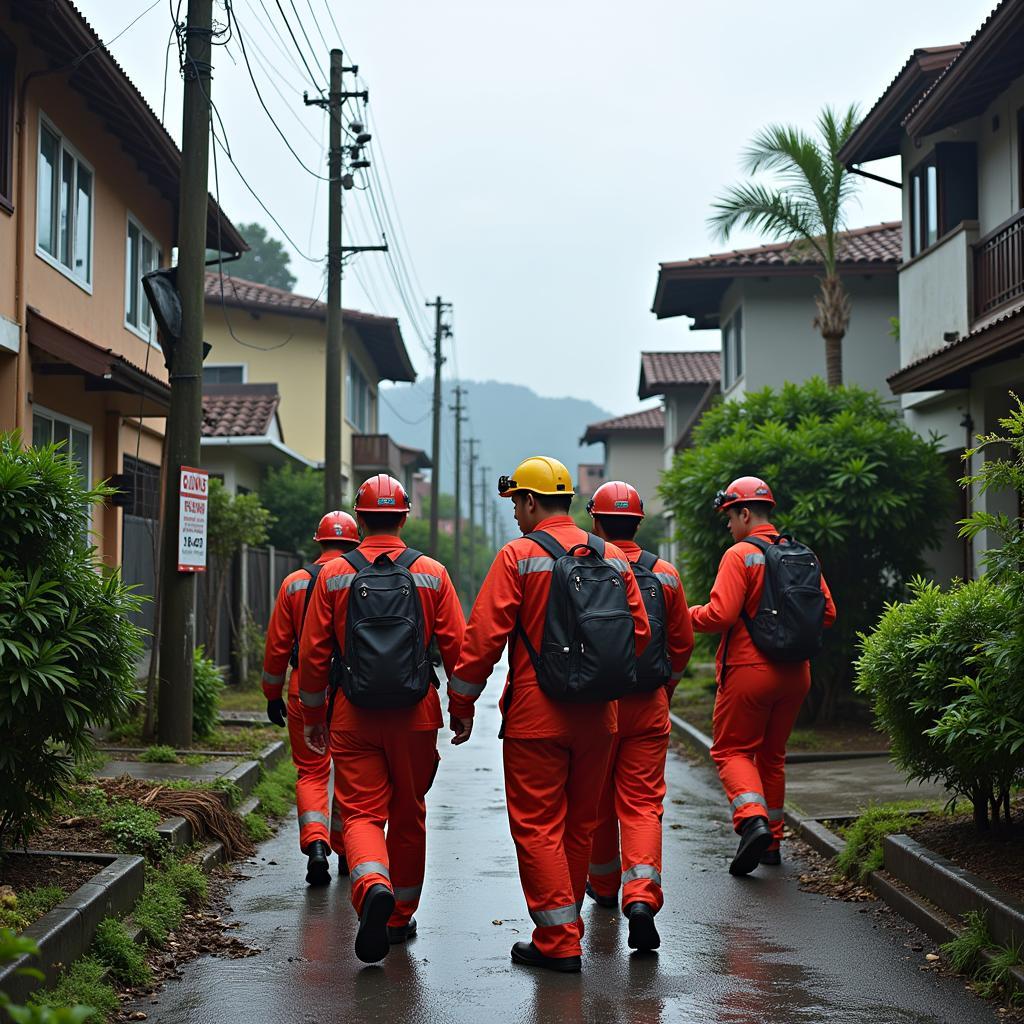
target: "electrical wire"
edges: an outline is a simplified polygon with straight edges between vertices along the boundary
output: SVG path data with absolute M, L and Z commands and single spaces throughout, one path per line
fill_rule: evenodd
M 261 20 L 253 8 L 250 0 L 249 7 L 254 19 L 260 26 L 279 52 L 298 74 L 302 76 L 303 70 L 288 51 L 286 43 L 263 0 L 258 1 L 267 19 L 266 24 Z M 270 34 L 273 29 L 273 35 Z
M 399 420 L 408 425 L 417 425 L 425 421 L 432 414 L 432 410 L 428 409 L 422 416 L 415 420 L 411 420 L 402 415 L 392 403 L 387 399 L 382 391 L 378 388 L 378 397 L 392 412 Z
M 274 1 L 281 15 L 281 17 L 303 64 L 314 86 L 323 96 L 324 90 L 318 81 L 315 74 L 312 71 L 306 59 L 305 55 L 296 38 L 286 14 L 279 0 Z M 294 2 L 291 3 L 294 11 Z

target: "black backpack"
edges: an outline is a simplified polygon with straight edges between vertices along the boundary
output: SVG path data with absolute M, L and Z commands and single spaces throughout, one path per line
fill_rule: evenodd
M 357 707 L 372 709 L 399 709 L 414 706 L 426 696 L 434 678 L 425 638 L 421 603 L 415 580 L 410 568 L 422 553 L 407 547 L 395 560 L 382 553 L 372 563 L 358 550 L 341 555 L 356 571 L 349 586 L 341 688 L 347 699 Z
M 554 559 L 550 592 L 540 653 L 534 650 L 521 624 L 517 623 L 517 633 L 523 640 L 536 673 L 541 690 L 550 697 L 563 702 L 584 703 L 611 701 L 636 691 L 635 626 L 620 573 L 604 559 L 605 543 L 594 535 L 567 551 L 548 532 L 536 531 L 526 535 Z
M 668 653 L 666 623 L 666 607 L 663 582 L 653 570 L 659 556 L 647 551 L 641 551 L 639 558 L 631 565 L 646 609 L 651 631 L 651 638 L 643 652 L 637 659 L 636 675 L 637 679 L 637 692 L 654 692 L 671 680 L 671 665 Z
M 748 536 L 744 542 L 752 544 L 764 554 L 764 590 L 756 614 L 751 618 L 743 609 L 742 616 L 754 645 L 771 660 L 783 662 L 799 662 L 811 658 L 821 649 L 825 607 L 825 601 L 821 586 L 822 574 L 819 560 L 813 551 L 787 535 L 780 535 L 769 541 L 759 537 Z
M 323 567 L 323 563 L 312 563 L 301 567 L 309 574 L 310 579 L 305 592 L 305 596 L 300 624 L 299 635 L 294 641 L 290 661 L 292 668 L 297 669 L 299 662 L 299 645 L 302 631 L 315 585 L 318 577 Z M 333 692 L 340 685 L 341 664 L 340 653 L 335 642 L 334 650 L 329 671 L 329 689 Z

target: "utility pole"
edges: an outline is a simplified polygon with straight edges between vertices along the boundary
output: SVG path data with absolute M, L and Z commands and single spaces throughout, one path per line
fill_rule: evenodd
M 462 398 L 466 390 L 457 384 L 453 391 L 455 398 L 455 404 L 449 408 L 455 413 L 455 496 L 454 519 L 454 574 L 456 589 L 461 589 L 462 580 L 461 575 L 461 537 L 462 533 L 461 522 L 461 427 L 466 418 L 463 414 Z
M 493 544 L 496 550 L 501 546 L 501 541 L 498 532 L 498 515 L 499 517 L 498 503 L 494 500 L 491 507 L 492 517 L 492 532 Z
M 345 170 L 346 148 L 351 157 L 356 158 L 371 137 L 362 133 L 362 125 L 357 123 L 351 127 L 359 132 L 354 145 L 343 146 L 343 104 L 349 98 L 361 98 L 368 103 L 368 91 L 345 91 L 344 74 L 358 72 L 358 65 L 344 67 L 342 50 L 334 48 L 330 52 L 329 92 L 327 97 L 311 99 L 304 93 L 304 105 L 326 108 L 329 116 L 327 296 L 327 313 L 325 359 L 324 512 L 340 509 L 342 504 L 343 336 L 342 280 L 344 254 L 349 251 L 386 250 L 387 246 L 364 246 L 344 247 L 343 242 L 343 193 L 354 186 L 352 175 Z M 350 166 L 354 169 L 369 167 L 369 160 L 351 159 Z
M 204 286 L 208 188 L 209 129 L 211 113 L 212 0 L 188 0 L 185 52 L 182 151 L 178 222 L 178 260 L 176 284 L 181 299 L 182 328 L 170 362 L 171 401 L 166 426 L 166 468 L 161 579 L 158 720 L 158 742 L 177 748 L 188 748 L 192 742 L 193 681 L 193 654 L 195 646 L 195 574 L 178 572 L 180 473 L 181 466 L 199 467 L 202 411 L 201 384 L 204 311 Z
M 445 360 L 442 354 L 442 339 L 451 336 L 451 328 L 442 321 L 443 311 L 452 307 L 451 303 L 442 302 L 442 297 L 438 296 L 434 302 L 427 302 L 426 306 L 435 308 L 434 365 L 433 394 L 431 497 L 430 536 L 430 554 L 436 557 L 438 549 L 440 482 L 441 468 L 441 426 L 442 404 L 441 369 Z
M 483 536 L 484 547 L 486 548 L 488 544 L 487 502 L 487 493 L 488 481 L 491 471 L 491 467 L 480 467 L 480 519 Z
M 467 576 L 471 587 L 475 587 L 475 488 L 474 484 L 475 474 L 474 469 L 478 457 L 474 447 L 479 444 L 479 440 L 475 438 L 470 438 L 467 443 L 468 447 L 468 480 L 469 526 L 468 571 Z

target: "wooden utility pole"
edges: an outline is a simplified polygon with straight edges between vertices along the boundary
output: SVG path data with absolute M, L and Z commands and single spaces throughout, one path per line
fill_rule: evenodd
M 501 548 L 501 540 L 498 531 L 498 518 L 499 512 L 497 502 L 493 501 L 491 506 L 492 516 L 492 536 L 495 549 Z
M 468 553 L 468 568 L 467 577 L 471 588 L 475 588 L 475 483 L 475 464 L 478 457 L 475 450 L 480 441 L 475 438 L 470 438 L 467 443 L 468 447 L 468 483 L 469 525 L 468 534 L 469 538 Z
M 480 467 L 480 519 L 485 549 L 488 545 L 487 498 L 488 479 L 490 478 L 491 467 Z
M 461 427 L 466 418 L 463 414 L 462 400 L 465 390 L 457 384 L 453 391 L 455 398 L 455 404 L 449 408 L 455 413 L 455 457 L 454 461 L 455 477 L 454 538 L 454 578 L 457 591 L 461 589 L 462 580 L 461 573 L 462 520 L 461 511 Z
M 427 302 L 426 306 L 435 308 L 434 363 L 433 396 L 431 494 L 430 537 L 430 554 L 437 558 L 438 548 L 441 459 L 441 426 L 442 404 L 441 370 L 445 360 L 442 354 L 442 339 L 450 335 L 450 328 L 442 322 L 443 310 L 451 308 L 451 303 L 442 302 L 441 296 L 437 296 L 435 302 Z
M 202 350 L 203 342 L 205 253 L 207 236 L 209 132 L 211 112 L 212 0 L 188 0 L 185 54 L 181 173 L 178 216 L 178 260 L 176 284 L 181 299 L 182 323 L 180 338 L 174 348 L 170 369 L 171 401 L 166 426 L 166 469 L 161 576 L 158 719 L 159 743 L 185 749 L 192 743 L 193 679 L 193 655 L 195 647 L 195 573 L 179 573 L 179 539 L 180 471 L 182 466 L 199 467 L 202 412 Z

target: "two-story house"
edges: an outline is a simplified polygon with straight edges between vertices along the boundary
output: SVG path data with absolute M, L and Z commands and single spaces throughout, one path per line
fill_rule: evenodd
M 603 443 L 605 455 L 603 463 L 596 467 L 600 472 L 600 480 L 592 481 L 588 472 L 585 485 L 581 474 L 576 486 L 581 493 L 586 494 L 584 487 L 591 488 L 589 496 L 606 480 L 624 480 L 634 485 L 643 497 L 646 514 L 661 514 L 664 505 L 657 491 L 663 464 L 664 410 L 657 407 L 589 424 L 580 440 L 581 445 Z
M 181 154 L 171 137 L 85 20 L 68 0 L 34 3 L 0 0 L 0 430 L 19 429 L 26 444 L 64 441 L 88 485 L 125 473 L 129 505 L 123 510 L 111 503 L 94 511 L 92 524 L 100 558 L 109 566 L 123 563 L 127 522 L 154 522 L 159 513 L 162 431 L 170 396 L 163 355 L 156 343 L 156 328 L 140 284 L 144 272 L 168 264 L 176 240 Z M 246 249 L 244 239 L 210 200 L 207 245 L 234 252 Z
M 204 464 L 253 488 L 257 483 L 252 457 L 265 452 L 265 464 L 275 464 L 294 454 L 314 466 L 323 464 L 325 425 L 324 377 L 327 305 L 318 299 L 230 276 L 226 267 L 223 276 L 211 270 L 206 279 L 205 338 L 212 347 L 204 364 L 204 392 L 231 386 L 241 397 L 252 387 L 275 384 L 278 400 L 274 409 L 288 452 L 263 437 L 244 443 L 211 433 L 203 439 Z M 343 317 L 343 363 L 344 367 L 342 469 L 349 492 L 369 475 L 384 471 L 403 481 L 412 494 L 415 474 L 431 465 L 425 452 L 401 446 L 377 428 L 380 380 L 412 382 L 416 376 L 396 318 L 345 309 Z M 236 464 L 235 455 L 246 457 L 247 469 Z
M 825 345 L 814 325 L 816 295 L 822 266 L 814 253 L 788 243 L 777 243 L 660 265 L 652 310 L 659 319 L 682 316 L 693 319 L 692 329 L 718 328 L 721 332 L 720 385 L 725 399 L 740 398 L 746 392 L 825 375 Z M 898 367 L 898 351 L 889 324 L 898 307 L 896 273 L 901 254 L 900 223 L 889 223 L 843 232 L 839 245 L 839 272 L 852 303 L 852 317 L 843 344 L 844 382 L 888 393 L 887 377 Z
M 914 53 L 839 155 L 850 167 L 895 154 L 901 157 L 904 225 L 899 283 L 900 367 L 888 378 L 893 391 L 900 397 L 908 423 L 924 435 L 939 434 L 954 478 L 966 472 L 959 455 L 975 435 L 993 430 L 1010 405 L 1009 391 L 1024 389 L 1024 0 L 1004 0 L 966 45 Z M 934 567 L 939 578 L 977 574 L 990 539 L 983 534 L 970 546 L 957 539 L 955 520 L 972 509 L 1020 514 L 1017 495 L 992 491 L 965 495 L 961 504 L 950 511 L 946 543 Z

